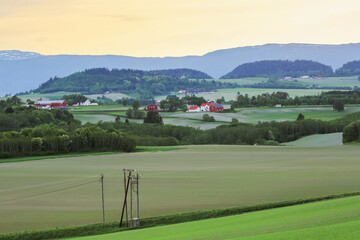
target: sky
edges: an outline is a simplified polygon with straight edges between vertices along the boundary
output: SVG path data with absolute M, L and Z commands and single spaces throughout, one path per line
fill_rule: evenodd
M 0 0 L 0 50 L 13 50 L 32 51 L 47 55 L 60 54 L 76 54 L 101 55 L 105 54 L 124 55 L 142 57 L 152 57 L 200 55 L 219 49 L 258 45 L 269 43 L 297 43 L 336 44 L 360 42 L 360 32 L 357 27 L 360 20 L 360 1 L 355 0 L 173 0 Z

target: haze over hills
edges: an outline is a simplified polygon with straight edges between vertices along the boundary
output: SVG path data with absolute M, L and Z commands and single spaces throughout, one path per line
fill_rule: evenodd
M 204 72 L 215 78 L 225 75 L 239 65 L 244 63 L 265 60 L 313 60 L 330 66 L 335 70 L 347 62 L 360 59 L 360 43 L 355 44 L 329 45 L 305 44 L 269 44 L 257 46 L 241 47 L 214 51 L 202 56 L 168 57 L 163 58 L 155 57 L 136 57 L 108 55 L 99 56 L 83 55 L 50 55 L 48 56 L 34 53 L 15 51 L 0 51 L 0 95 L 7 93 L 14 93 L 36 88 L 42 83 L 55 76 L 62 77 L 87 69 L 97 67 L 116 68 L 120 69 L 125 68 L 144 70 L 151 70 L 185 68 L 196 69 Z

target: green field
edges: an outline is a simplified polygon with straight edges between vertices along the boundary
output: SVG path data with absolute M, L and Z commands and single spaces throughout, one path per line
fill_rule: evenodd
M 57 100 L 61 99 L 64 95 L 75 94 L 79 94 L 79 92 L 66 92 L 60 91 L 62 92 L 46 93 L 38 93 L 23 95 L 22 95 L 17 96 L 22 99 L 24 102 L 28 99 L 35 101 L 40 100 L 38 99 L 47 100 Z
M 107 221 L 119 221 L 123 195 L 122 168 L 137 168 L 142 174 L 140 189 L 141 209 L 141 217 L 157 216 L 184 212 L 240 206 L 305 198 L 358 191 L 360 178 L 360 149 L 357 145 L 313 148 L 246 146 L 227 146 L 209 145 L 207 146 L 183 146 L 178 150 L 174 151 L 143 153 L 115 154 L 100 156 L 87 156 L 0 164 L 0 232 L 2 233 L 95 223 L 101 221 L 101 201 L 99 175 L 105 173 L 105 204 Z
M 338 146 L 343 145 L 342 140 L 342 133 L 333 133 L 329 134 L 317 134 L 304 137 L 292 142 L 285 143 L 284 145 L 290 146 L 301 147 L 321 147 L 330 146 L 328 147 L 334 146 Z
M 314 85 L 312 84 L 318 85 L 325 88 L 328 87 L 349 87 L 353 88 L 354 86 L 358 86 L 360 85 L 360 81 L 358 80 L 358 76 L 353 76 L 349 77 L 330 77 L 318 79 L 299 79 L 297 80 L 305 84 Z
M 271 121 L 295 121 L 300 112 L 308 119 L 331 120 L 343 117 L 347 114 L 360 111 L 360 106 L 349 106 L 345 108 L 345 111 L 341 112 L 333 111 L 332 106 L 315 106 L 297 107 L 291 106 L 293 107 L 272 108 L 268 107 L 254 108 L 247 108 L 241 109 L 237 112 L 233 113 L 214 113 L 206 112 L 208 115 L 214 116 L 215 120 L 221 122 L 218 124 L 223 124 L 227 122 L 231 122 L 232 118 L 235 118 L 244 123 L 253 123 Z M 163 117 L 164 121 L 171 118 L 176 118 L 178 121 L 174 121 L 175 125 L 179 125 L 185 119 L 186 121 L 191 120 L 196 120 L 201 121 L 202 117 L 205 112 L 193 113 L 176 112 L 172 113 L 160 113 Z M 197 125 L 189 125 L 191 126 L 198 127 Z M 195 124 L 197 122 L 192 122 Z M 213 125 L 214 127 L 217 125 Z
M 286 92 L 288 93 L 290 97 L 301 96 L 315 95 L 319 94 L 324 91 L 329 91 L 331 90 L 321 89 L 273 89 L 253 88 L 235 88 L 231 89 L 218 89 L 216 93 L 210 94 L 194 94 L 199 97 L 203 97 L 207 100 L 215 100 L 224 97 L 226 101 L 234 100 L 237 98 L 238 92 L 243 95 L 248 94 L 249 97 L 260 95 L 264 93 L 271 93 L 280 91 L 281 92 Z M 160 95 L 155 97 L 156 100 L 161 100 L 166 99 L 167 95 Z M 178 98 L 179 97 L 185 96 L 174 92 L 171 94 L 177 94 Z
M 360 196 L 346 198 L 331 200 L 281 208 L 267 210 L 226 217 L 177 224 L 122 232 L 98 236 L 75 238 L 72 239 L 86 240 L 101 239 L 107 240 L 118 239 L 245 239 L 350 239 L 360 239 Z
M 345 106 L 345 111 L 341 112 L 333 111 L 332 106 L 303 106 L 299 107 L 293 106 L 278 108 L 269 107 L 247 108 L 238 109 L 238 111 L 234 113 L 213 113 L 209 112 L 191 113 L 176 111 L 178 112 L 161 112 L 161 115 L 165 124 L 169 124 L 183 126 L 188 126 L 203 129 L 207 129 L 214 128 L 220 125 L 230 123 L 233 117 L 244 123 L 253 123 L 271 121 L 295 121 L 299 113 L 302 113 L 306 119 L 333 120 L 334 119 L 340 118 L 348 114 L 360 111 L 360 106 L 355 105 Z M 123 122 L 126 118 L 125 110 L 129 107 L 125 107 L 117 105 L 106 105 L 104 106 L 95 106 L 74 108 L 73 114 L 75 118 L 83 122 L 97 123 L 99 121 L 115 121 L 115 116 L 120 116 Z M 205 113 L 215 117 L 216 122 L 206 122 L 202 121 L 202 118 Z M 129 119 L 130 122 L 135 122 L 142 123 L 143 119 Z

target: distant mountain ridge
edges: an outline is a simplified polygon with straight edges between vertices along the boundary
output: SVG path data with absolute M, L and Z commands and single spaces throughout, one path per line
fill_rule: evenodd
M 21 60 L 34 58 L 42 56 L 41 54 L 33 52 L 24 52 L 16 50 L 2 50 L 4 51 L 0 51 L 0 60 Z
M 42 83 L 55 76 L 62 77 L 91 68 L 105 67 L 110 69 L 115 68 L 121 69 L 126 68 L 144 70 L 187 68 L 201 71 L 206 73 L 215 78 L 218 78 L 231 71 L 240 64 L 264 60 L 310 60 L 319 62 L 326 65 L 330 65 L 333 69 L 337 69 L 347 62 L 360 59 L 360 43 L 355 43 L 351 44 L 334 45 L 300 44 L 269 44 L 256 46 L 242 47 L 214 51 L 201 56 L 169 57 L 162 58 L 156 57 L 149 57 L 143 58 L 124 56 L 107 55 L 101 56 L 79 55 L 35 55 L 31 58 L 13 57 L 11 61 L 4 59 L 9 59 L 9 57 L 0 58 L 0 95 L 7 93 L 14 93 L 36 88 Z

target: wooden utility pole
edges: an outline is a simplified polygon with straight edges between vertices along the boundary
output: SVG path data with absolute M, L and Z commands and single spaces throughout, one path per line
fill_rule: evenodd
M 132 227 L 132 223 L 133 215 L 132 216 L 133 212 L 133 200 L 132 196 L 133 188 L 133 181 L 131 177 L 130 182 L 131 180 L 130 191 L 130 218 L 131 224 L 130 222 L 130 227 Z
M 120 228 L 122 225 L 123 217 L 126 204 L 127 204 L 127 194 L 129 189 L 129 185 L 131 180 L 131 172 L 130 170 L 129 174 L 125 190 L 124 204 L 123 205 L 122 211 L 121 218 L 119 226 Z
M 136 177 L 136 185 L 137 201 L 137 217 L 139 220 L 139 175 L 137 172 Z
M 104 176 L 105 175 L 101 174 L 101 179 L 100 177 L 101 182 L 102 194 L 102 209 L 103 219 L 103 223 L 105 223 L 105 214 L 104 199 Z
M 126 191 L 126 173 L 127 169 L 123 169 L 124 175 L 124 189 L 125 195 L 127 194 Z M 129 226 L 128 215 L 127 203 L 125 203 L 126 220 L 127 227 Z

